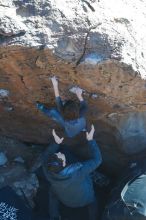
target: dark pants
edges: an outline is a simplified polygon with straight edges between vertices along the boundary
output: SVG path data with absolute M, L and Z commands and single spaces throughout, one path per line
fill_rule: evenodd
M 60 212 L 60 207 L 64 205 L 58 200 L 54 193 L 53 193 L 50 188 L 49 195 L 49 206 L 50 220 L 54 220 L 58 218 L 59 220 Z M 94 202 L 84 207 L 83 206 L 84 211 L 87 211 L 87 220 L 97 220 L 98 218 L 98 207 L 96 199 Z M 65 214 L 68 220 L 80 220 L 81 218 L 81 210 L 78 209 L 80 208 L 74 208 L 64 207 L 64 211 L 67 211 L 67 214 Z
M 95 201 L 87 206 L 88 212 L 89 220 L 97 220 L 98 216 L 98 207 L 97 200 L 95 200 Z
M 83 207 L 77 208 L 64 207 L 65 212 L 66 211 L 64 215 L 65 215 L 66 218 L 64 219 L 73 220 L 82 220 L 80 219 L 87 220 L 97 220 L 98 218 L 97 212 L 98 213 L 97 203 L 95 200 L 94 202 L 88 205 Z
M 60 202 L 59 201 L 53 192 L 52 191 L 50 186 L 49 195 L 49 212 L 50 220 L 55 220 L 55 218 L 58 218 L 59 220 L 60 212 L 59 207 L 60 209 L 59 204 Z

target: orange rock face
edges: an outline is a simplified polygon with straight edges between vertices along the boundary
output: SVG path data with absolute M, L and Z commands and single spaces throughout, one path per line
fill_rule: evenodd
M 6 48 L 2 47 L 0 49 L 0 130 L 0 134 L 17 138 L 24 141 L 39 143 L 47 143 L 51 133 L 51 129 L 55 127 L 63 135 L 63 130 L 54 122 L 37 110 L 35 104 L 36 101 L 47 103 L 50 107 L 55 105 L 53 88 L 49 77 L 56 75 L 59 80 L 59 87 L 61 96 L 65 99 L 71 98 L 76 99 L 76 97 L 68 90 L 73 86 L 77 85 L 85 90 L 84 96 L 88 103 L 89 109 L 87 116 L 89 123 L 94 123 L 96 127 L 96 139 L 104 146 L 120 146 L 120 148 L 128 153 L 134 153 L 130 146 L 136 142 L 131 142 L 133 136 L 136 140 L 140 134 L 139 143 L 139 148 L 134 152 L 138 152 L 144 149 L 146 145 L 145 134 L 146 130 L 145 115 L 146 106 L 145 105 L 145 99 L 146 85 L 145 80 L 141 79 L 139 75 L 129 67 L 114 60 L 105 61 L 96 65 L 89 65 L 82 63 L 78 65 L 68 63 L 56 57 L 47 49 L 40 49 L 11 46 Z

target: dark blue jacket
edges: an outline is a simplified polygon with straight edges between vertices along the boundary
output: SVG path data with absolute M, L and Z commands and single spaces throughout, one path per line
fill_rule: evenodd
M 47 179 L 51 185 L 51 188 L 53 192 L 61 202 L 67 206 L 72 207 L 81 207 L 89 204 L 94 201 L 95 197 L 94 192 L 92 178 L 91 180 L 90 173 L 92 172 L 101 164 L 102 160 L 101 154 L 98 146 L 95 140 L 93 140 L 88 142 L 90 147 L 90 159 L 89 159 L 84 162 L 80 162 L 74 163 L 64 168 L 61 172 L 57 173 L 53 173 L 48 171 L 47 164 L 48 156 L 55 153 L 59 151 L 59 145 L 55 144 L 49 146 L 45 153 L 41 157 L 39 166 L 43 163 L 42 165 L 44 173 Z
M 62 126 L 65 130 L 66 135 L 69 137 L 73 137 L 80 133 L 82 131 L 86 128 L 86 123 L 85 114 L 87 110 L 87 105 L 85 101 L 81 101 L 80 104 L 79 118 L 78 118 L 74 120 L 64 120 L 64 119 L 61 114 L 62 108 L 63 110 L 63 105 L 62 101 L 60 97 L 56 97 L 57 110 L 56 108 L 51 109 L 47 108 L 42 104 L 39 104 L 39 106 L 37 106 L 42 112 L 50 117 Z

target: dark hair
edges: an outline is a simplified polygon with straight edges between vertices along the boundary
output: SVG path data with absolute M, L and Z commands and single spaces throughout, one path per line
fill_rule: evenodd
M 72 100 L 68 100 L 68 102 L 67 100 L 63 107 L 63 111 L 62 112 L 64 119 L 69 120 L 73 120 L 77 118 L 79 118 L 79 106 L 77 102 L 76 104 L 76 102 Z
M 59 172 L 63 169 L 64 169 L 63 164 L 63 163 L 62 159 L 58 158 L 56 154 L 52 154 L 54 155 L 51 155 L 48 159 L 47 163 L 48 169 L 50 172 L 58 173 Z

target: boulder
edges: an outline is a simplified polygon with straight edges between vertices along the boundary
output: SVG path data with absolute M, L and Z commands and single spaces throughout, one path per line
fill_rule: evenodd
M 87 100 L 89 107 L 87 118 L 90 123 L 94 123 L 96 128 L 96 139 L 99 143 L 104 157 L 104 162 L 112 167 L 122 167 L 130 158 L 131 154 L 132 158 L 139 155 L 143 158 L 146 148 L 146 127 L 145 116 L 146 104 L 145 99 L 146 85 L 145 81 L 146 71 L 145 67 L 146 45 L 146 39 L 144 30 L 146 26 L 146 5 L 145 1 L 139 0 L 133 2 L 126 0 L 96 1 L 64 0 L 63 5 L 60 1 L 52 0 L 40 1 L 0 0 L 0 7 L 0 94 L 0 135 L 16 138 L 22 141 L 39 144 L 47 144 L 50 137 L 52 128 L 56 128 L 60 135 L 64 135 L 62 129 L 55 123 L 36 109 L 36 100 L 45 103 L 50 107 L 55 106 L 54 95 L 50 78 L 52 75 L 56 75 L 59 80 L 60 93 L 63 99 L 75 99 L 75 95 L 69 92 L 70 89 L 78 86 L 83 89 L 85 99 Z M 81 138 L 75 140 L 69 141 L 72 145 L 80 142 Z
M 2 166 L 6 164 L 8 160 L 6 156 L 3 152 L 0 152 L 0 166 Z
M 145 198 L 146 189 L 145 185 L 146 181 L 146 164 L 144 163 L 142 167 L 140 164 L 135 164 L 135 166 L 131 166 L 123 175 L 120 179 L 120 180 L 112 191 L 109 201 L 105 209 L 104 215 L 102 219 L 103 220 L 118 220 L 116 219 L 123 220 L 145 220 L 146 218 L 146 196 Z

